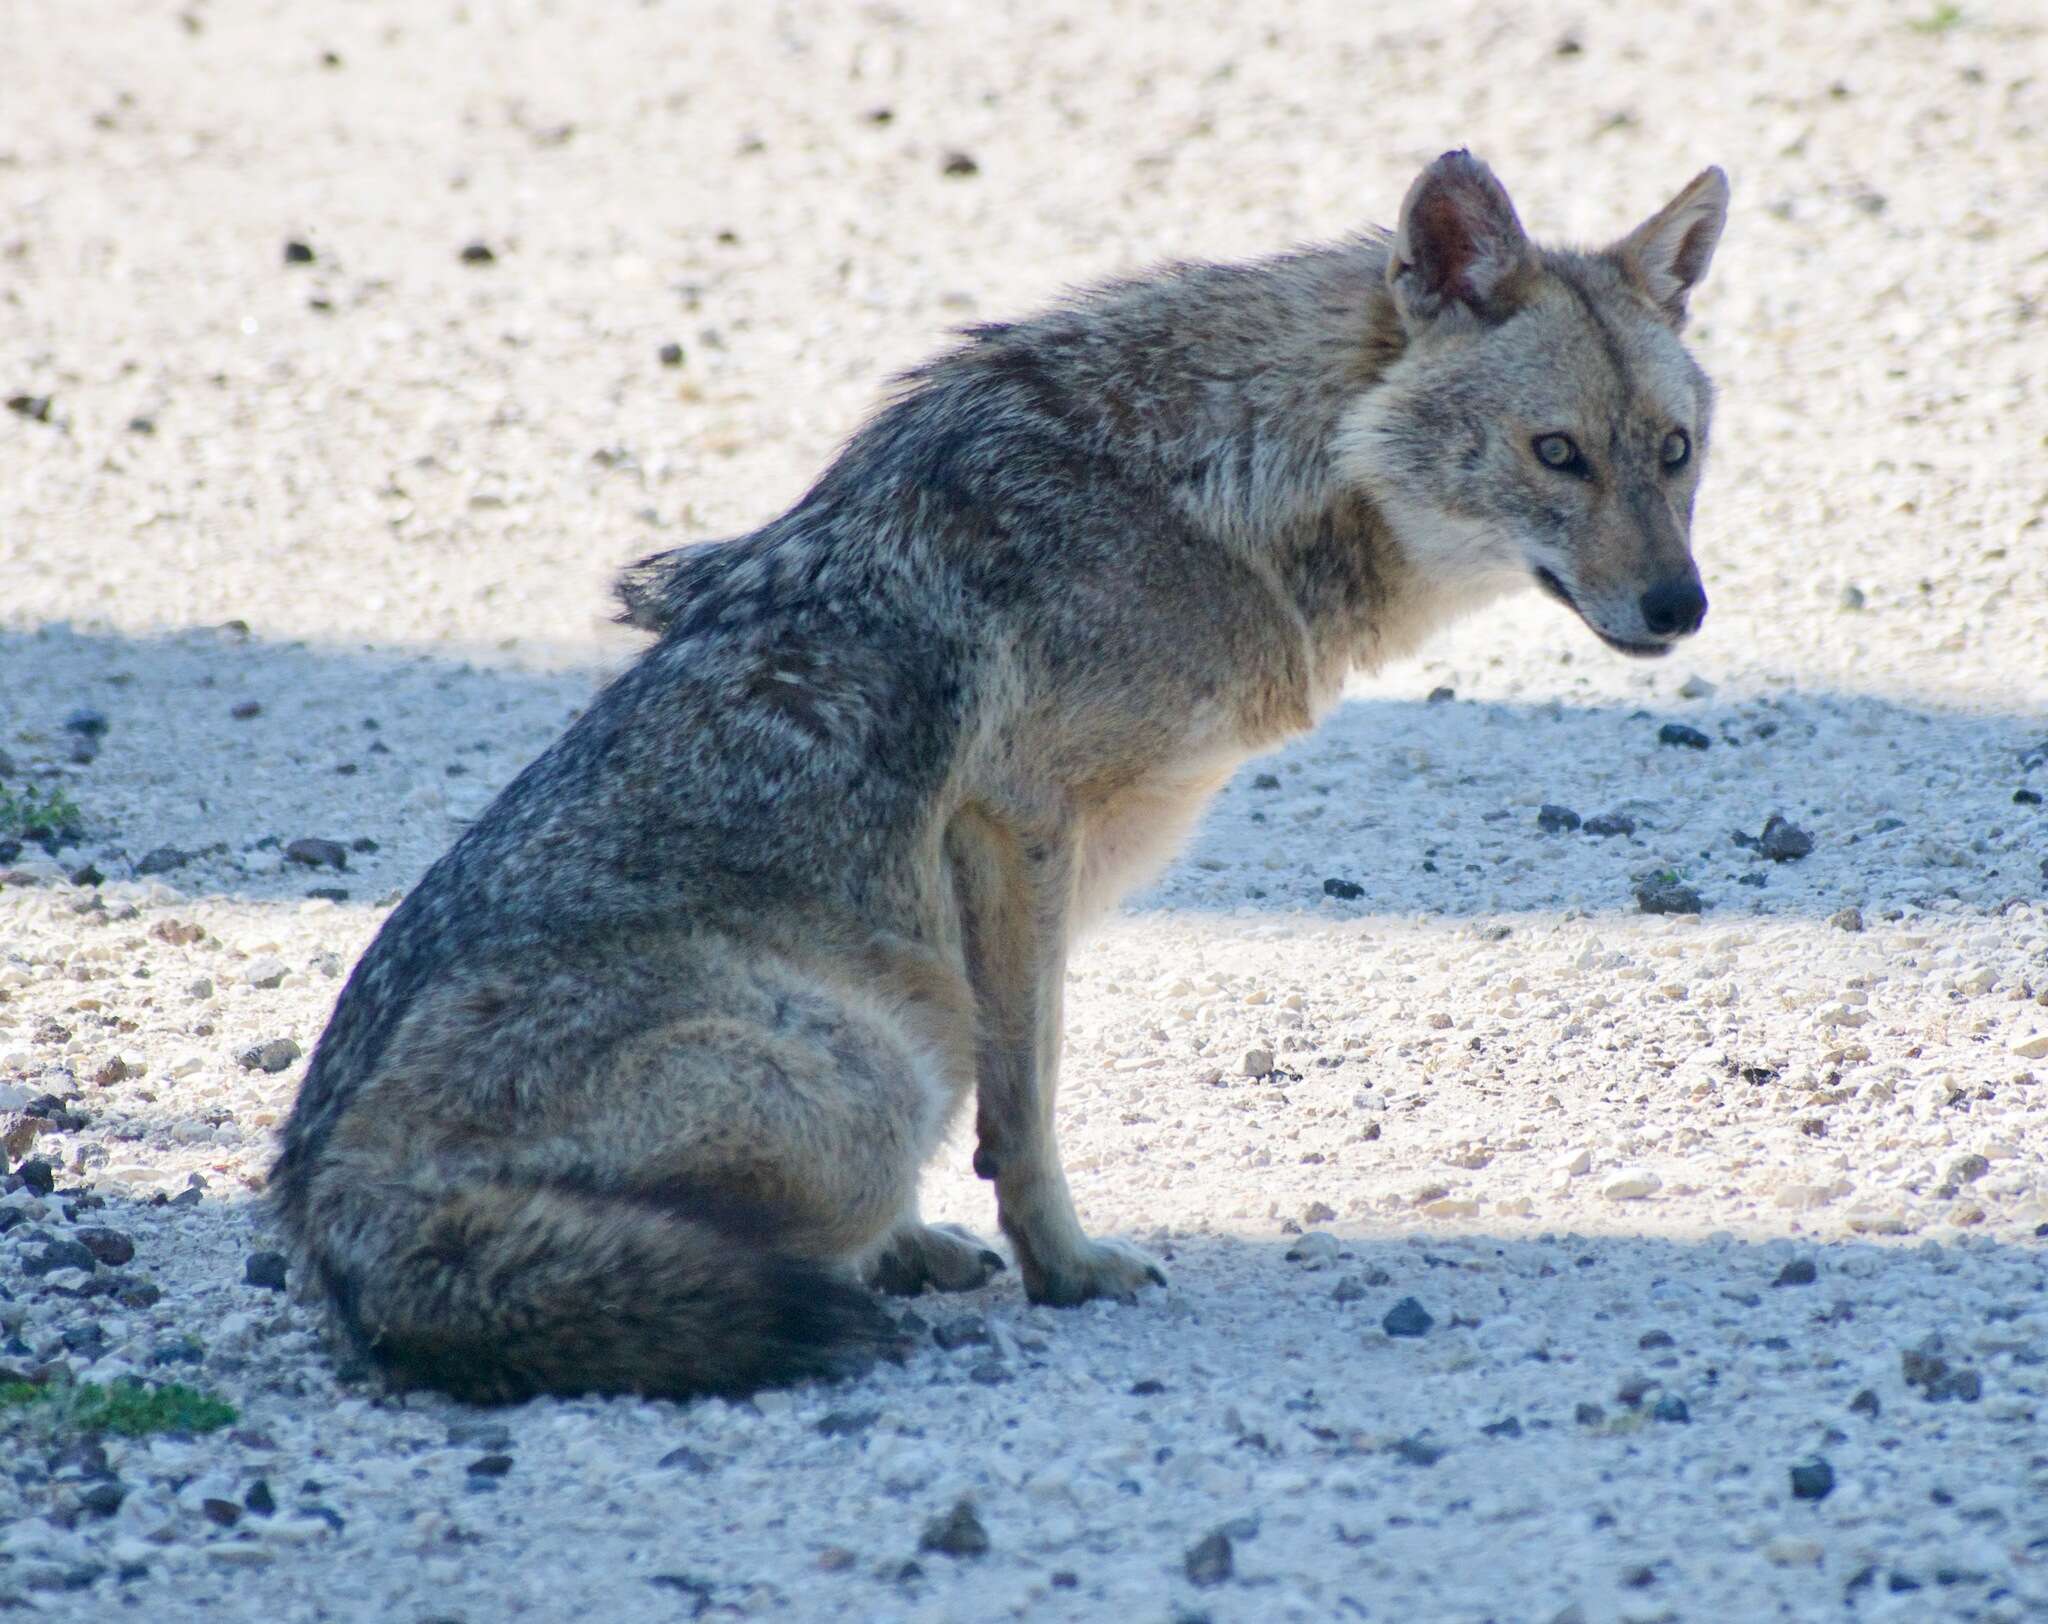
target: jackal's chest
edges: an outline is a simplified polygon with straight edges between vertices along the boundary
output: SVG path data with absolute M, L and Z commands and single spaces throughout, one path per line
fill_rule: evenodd
M 1081 820 L 1080 855 L 1075 902 L 1076 923 L 1083 924 L 1109 910 L 1121 897 L 1155 877 L 1180 850 L 1209 801 L 1252 751 L 1241 744 L 1212 746 L 1195 757 L 1156 770 L 1122 788 L 1086 810 Z

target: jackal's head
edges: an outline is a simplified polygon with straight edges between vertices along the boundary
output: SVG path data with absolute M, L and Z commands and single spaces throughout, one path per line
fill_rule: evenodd
M 1344 422 L 1339 464 L 1380 506 L 1408 560 L 1432 586 L 1465 597 L 1515 578 L 1532 580 L 1575 611 L 1608 645 L 1631 655 L 1659 655 L 1700 627 L 1708 605 L 1690 548 L 1691 510 L 1710 435 L 1711 385 L 1679 340 L 1689 293 L 1705 274 L 1724 223 L 1729 188 L 1721 170 L 1709 167 L 1660 211 L 1612 246 L 1595 252 L 1545 250 L 1530 243 L 1503 188 L 1486 166 L 1462 150 L 1434 161 L 1411 186 L 1389 254 L 1386 283 L 1405 348 Z

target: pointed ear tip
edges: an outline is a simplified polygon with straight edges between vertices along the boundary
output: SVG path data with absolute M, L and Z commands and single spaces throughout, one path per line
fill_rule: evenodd
M 1726 172 L 1718 165 L 1709 165 L 1695 178 L 1694 186 L 1725 200 L 1730 192 L 1730 185 Z

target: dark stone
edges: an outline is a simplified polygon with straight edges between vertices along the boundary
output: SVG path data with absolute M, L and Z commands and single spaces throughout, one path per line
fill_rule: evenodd
M 1792 1495 L 1797 1499 L 1817 1502 L 1824 1499 L 1832 1492 L 1836 1480 L 1833 1468 L 1824 1458 L 1816 1457 L 1811 1460 L 1791 1468 L 1789 1473 Z
M 1398 1441 L 1390 1448 L 1396 1458 L 1407 1464 L 1423 1468 L 1434 1467 L 1448 1452 L 1447 1447 L 1419 1437 L 1408 1437 Z
M 1400 1300 L 1382 1319 L 1383 1332 L 1391 1337 L 1417 1338 L 1427 1335 L 1434 1323 L 1433 1318 L 1418 1300 L 1411 1296 Z
M 308 837 L 291 840 L 284 848 L 286 860 L 310 867 L 328 867 L 337 870 L 346 870 L 348 866 L 348 849 L 339 842 L 321 838 Z
M 495 263 L 497 257 L 490 246 L 480 241 L 475 241 L 466 245 L 461 249 L 459 257 L 462 263 L 473 265 L 486 265 Z
M 188 1364 L 197 1365 L 203 1361 L 204 1349 L 198 1341 L 189 1336 L 178 1336 L 159 1343 L 152 1349 L 148 1357 L 151 1367 L 163 1367 L 178 1364 Z
M 94 1483 L 80 1494 L 79 1503 L 82 1510 L 97 1518 L 108 1518 L 115 1514 L 126 1497 L 128 1489 L 117 1480 L 108 1479 Z
M 1224 1583 L 1234 1576 L 1234 1550 L 1230 1535 L 1218 1529 L 1205 1537 L 1185 1552 L 1183 1565 L 1188 1580 L 1198 1588 L 1211 1588 Z
M 1616 1399 L 1631 1408 L 1639 1408 L 1644 1399 L 1661 1385 L 1653 1378 L 1640 1374 L 1634 1374 L 1624 1378 L 1617 1390 Z
M 1587 835 L 1600 837 L 1621 836 L 1633 836 L 1637 827 L 1633 819 L 1624 814 L 1610 813 L 1595 816 L 1586 820 L 1582 828 Z
M 706 1476 L 713 1470 L 713 1463 L 710 1458 L 687 1446 L 681 1446 L 666 1453 L 657 1464 L 660 1468 L 685 1471 L 693 1475 Z
M 514 1463 L 512 1455 L 501 1453 L 492 1453 L 480 1457 L 469 1464 L 466 1470 L 471 1477 L 488 1478 L 500 1478 L 509 1473 Z
M 379 843 L 373 838 L 365 836 L 354 839 L 350 844 L 350 851 L 361 854 L 373 854 L 379 850 Z
M 1580 1426 L 1595 1426 L 1604 1422 L 1606 1415 L 1603 1407 L 1596 1403 L 1581 1401 L 1575 1406 L 1574 1419 Z
M 286 1038 L 266 1040 L 244 1051 L 238 1060 L 244 1070 L 260 1070 L 271 1075 L 284 1071 L 300 1057 L 302 1052 L 296 1041 Z
M 1757 848 L 1762 855 L 1777 863 L 1800 859 L 1810 854 L 1814 848 L 1814 838 L 1807 832 L 1774 813 L 1767 821 L 1757 843 Z
M 1703 912 L 1704 902 L 1697 890 L 1669 880 L 1648 881 L 1636 888 L 1635 895 L 1640 911 L 1646 914 L 1696 915 Z
M 991 1344 L 991 1337 L 985 1322 L 980 1316 L 964 1315 L 941 1322 L 934 1326 L 932 1334 L 935 1342 L 943 1349 L 951 1351 L 967 1346 L 985 1346 Z
M 210 1497 L 203 1500 L 201 1509 L 208 1521 L 224 1528 L 231 1528 L 239 1522 L 243 1514 L 243 1508 L 232 1500 Z
M 192 860 L 192 853 L 177 847 L 167 845 L 152 849 L 137 863 L 135 872 L 139 875 L 151 875 L 175 870 L 184 866 Z
M 266 1289 L 284 1291 L 287 1281 L 287 1258 L 277 1251 L 259 1251 L 249 1255 L 245 1261 L 244 1283 Z
M 1926 1396 L 1929 1402 L 1942 1402 L 1953 1397 L 1964 1403 L 1976 1403 L 1983 1393 L 1980 1374 L 1974 1369 L 1962 1368 L 1951 1370 L 1929 1382 L 1926 1389 Z
M 1576 812 L 1566 807 L 1547 803 L 1540 806 L 1537 816 L 1537 823 L 1540 830 L 1546 833 L 1560 833 L 1580 829 L 1582 819 Z
M 6 405 L 9 410 L 32 421 L 48 423 L 53 403 L 52 397 L 21 394 L 7 398 Z
M 682 344 L 671 342 L 662 345 L 658 352 L 658 358 L 661 365 L 673 368 L 682 366 L 686 357 Z
M 1851 1400 L 1849 1408 L 1852 1413 L 1874 1420 L 1882 1413 L 1880 1401 L 1874 1390 L 1866 1388 L 1859 1391 Z
M 1786 1263 L 1772 1282 L 1773 1287 L 1794 1287 L 1812 1285 L 1817 1279 L 1817 1266 L 1810 1258 L 1795 1258 Z
M 314 263 L 316 257 L 314 251 L 308 244 L 298 240 L 289 240 L 284 244 L 282 258 L 286 265 L 301 265 Z
M 872 1426 L 880 1417 L 880 1410 L 839 1410 L 828 1413 L 815 1424 L 815 1431 L 826 1437 L 857 1436 Z
M 2014 790 L 2012 798 L 2013 804 L 2028 805 L 2042 805 L 2044 801 L 2043 795 L 2039 792 L 2025 788 Z
M 88 863 L 70 873 L 70 880 L 74 885 L 82 887 L 98 887 L 105 882 L 105 874 L 94 864 Z
M 332 901 L 337 903 L 348 901 L 350 894 L 345 887 L 310 887 L 306 893 L 307 898 Z
M 1691 1418 L 1688 1405 L 1682 1398 L 1672 1394 L 1666 1394 L 1659 1398 L 1649 1411 L 1653 1420 L 1674 1424 L 1690 1424 Z
M 1441 685 L 1432 689 L 1425 700 L 1428 705 L 1438 705 L 1453 702 L 1456 697 L 1455 689 L 1447 685 Z
M 35 1157 L 24 1161 L 15 1170 L 23 1185 L 38 1196 L 48 1196 L 54 1192 L 54 1168 L 46 1158 Z
M 100 738 L 108 732 L 109 722 L 104 713 L 92 708 L 79 708 L 68 714 L 63 723 L 64 729 L 69 732 L 92 738 Z
M 920 1538 L 918 1549 L 922 1552 L 933 1552 L 957 1559 L 978 1558 L 987 1554 L 991 1547 L 989 1535 L 977 1516 L 971 1501 L 963 1498 L 947 1514 L 928 1523 Z
M 276 1501 L 266 1479 L 257 1479 L 245 1493 L 243 1502 L 246 1510 L 256 1515 L 266 1517 L 273 1515 L 276 1509 Z
M 23 1274 L 32 1278 L 40 1277 L 61 1269 L 81 1269 L 89 1273 L 97 1267 L 97 1260 L 89 1249 L 75 1240 L 65 1239 L 53 1239 L 40 1252 L 23 1260 L 21 1267 Z
M 1145 1378 L 1134 1383 L 1128 1390 L 1130 1396 L 1143 1397 L 1156 1396 L 1167 1392 L 1165 1383 L 1153 1378 Z
M 156 425 L 153 419 L 146 416 L 137 416 L 129 419 L 126 426 L 129 432 L 147 436 L 154 435 L 156 431 Z
M 955 150 L 945 154 L 941 166 L 941 173 L 947 177 L 960 178 L 972 177 L 979 174 L 979 165 L 972 156 L 962 151 Z
M 1356 900 L 1364 896 L 1364 887 L 1356 882 L 1334 877 L 1325 879 L 1322 889 L 1325 895 L 1341 900 Z
M 96 1322 L 89 1322 L 80 1326 L 67 1327 L 62 1333 L 62 1341 L 67 1353 L 96 1358 L 106 1345 L 106 1335 L 103 1327 Z
M 1709 749 L 1711 741 L 1708 736 L 1696 728 L 1675 722 L 1665 724 L 1659 729 L 1658 738 L 1660 745 L 1677 746 L 1701 750 Z
M 136 1249 L 131 1238 L 117 1229 L 95 1226 L 77 1228 L 73 1237 L 89 1250 L 98 1263 L 113 1267 L 119 1267 L 133 1260 Z
M 1281 781 L 1276 774 L 1262 772 L 1254 776 L 1251 787 L 1257 790 L 1268 791 L 1275 791 L 1281 788 Z
M 1480 1429 L 1483 1434 L 1490 1437 L 1511 1439 L 1523 1436 L 1523 1427 L 1517 1417 L 1510 1416 L 1496 1422 L 1483 1425 Z
M 1332 1299 L 1339 1303 L 1346 1303 L 1363 1299 L 1367 1293 L 1364 1283 L 1357 1275 L 1346 1275 L 1338 1281 L 1332 1292 Z
M 263 707 L 259 701 L 251 700 L 243 700 L 231 706 L 230 715 L 234 720 L 250 720 L 262 713 Z

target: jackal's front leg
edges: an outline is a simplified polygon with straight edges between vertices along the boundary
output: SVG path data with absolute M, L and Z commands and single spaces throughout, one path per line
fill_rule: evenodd
M 979 1017 L 976 1172 L 996 1183 L 999 1223 L 1015 1249 L 1027 1293 L 1033 1301 L 1068 1306 L 1106 1295 L 1128 1301 L 1142 1285 L 1166 1283 L 1159 1266 L 1127 1242 L 1090 1240 L 1080 1227 L 1058 1154 L 1053 1113 L 1057 1085 L 1066 940 L 1075 866 L 1075 845 L 1065 829 L 1019 830 L 972 812 L 956 820 L 948 841 Z

